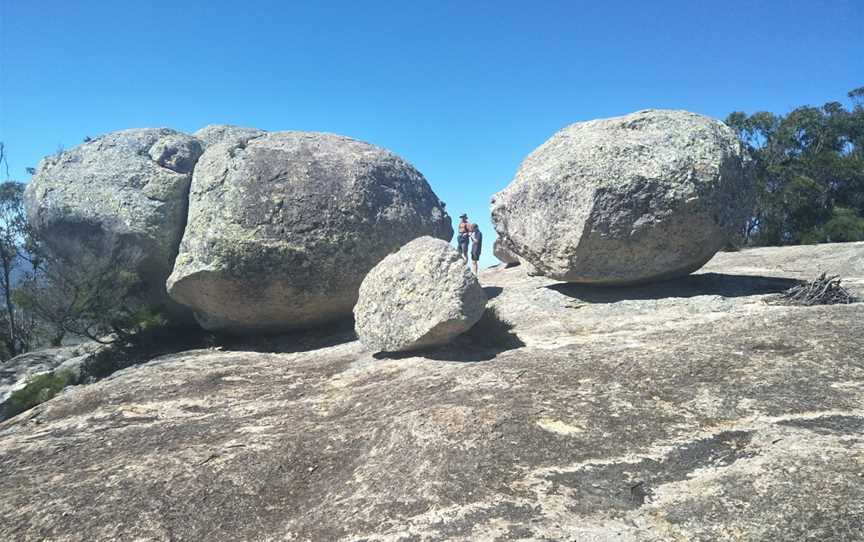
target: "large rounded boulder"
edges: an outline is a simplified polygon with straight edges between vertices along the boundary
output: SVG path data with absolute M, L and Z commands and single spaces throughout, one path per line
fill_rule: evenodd
M 427 235 L 449 240 L 453 234 L 450 218 L 422 175 L 403 159 L 384 149 L 363 142 L 332 134 L 300 132 L 274 132 L 243 140 L 218 143 L 207 148 L 196 167 L 191 189 L 188 220 L 177 261 L 167 284 L 171 298 L 193 309 L 200 324 L 207 329 L 232 333 L 265 333 L 312 326 L 350 315 L 364 276 L 384 257 L 412 239 Z
M 457 250 L 444 241 L 428 237 L 421 237 L 410 242 L 395 253 L 388 256 L 370 271 L 361 285 L 359 299 L 354 309 L 355 329 L 360 340 L 366 347 L 374 351 L 395 352 L 415 350 L 447 344 L 454 338 L 468 330 L 482 317 L 487 299 L 476 277 L 469 271 Z
M 645 110 L 630 115 L 573 124 L 559 131 L 524 160 L 511 184 L 492 198 L 492 219 L 499 236 L 506 237 L 519 257 L 533 265 L 540 274 L 563 281 L 611 285 L 654 281 L 685 275 L 699 268 L 741 230 L 752 207 L 754 184 L 745 150 L 732 130 L 717 120 L 685 111 Z
M 99 247 L 118 247 L 141 255 L 135 258 L 137 270 L 149 287 L 149 302 L 164 305 L 173 316 L 189 312 L 171 303 L 165 291 L 165 281 L 171 271 L 186 221 L 187 196 L 194 167 L 203 150 L 200 142 L 191 136 L 166 128 L 120 130 L 91 140 L 74 148 L 43 159 L 27 186 L 25 200 L 29 223 L 47 244 L 57 250 L 73 251 L 81 243 L 92 243 Z

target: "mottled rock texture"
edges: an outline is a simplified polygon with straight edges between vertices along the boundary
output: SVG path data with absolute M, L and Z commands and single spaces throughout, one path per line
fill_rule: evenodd
M 685 111 L 645 110 L 630 115 L 573 124 L 559 131 L 524 160 L 511 184 L 492 198 L 492 218 L 497 233 L 507 237 L 521 258 L 533 264 L 539 273 L 555 279 L 579 283 L 612 284 L 639 283 L 686 275 L 702 266 L 740 230 L 752 207 L 754 188 L 749 160 L 735 133 L 719 121 Z
M 493 255 L 501 262 L 507 265 L 512 265 L 519 264 L 520 260 L 505 237 L 497 237 L 493 246 Z
M 397 352 L 414 350 L 447 344 L 455 337 L 470 329 L 482 316 L 485 308 L 486 296 L 474 274 L 467 268 L 458 251 L 445 241 L 430 237 L 421 237 L 410 242 L 395 253 L 388 256 L 372 269 L 361 284 L 358 301 L 354 309 L 355 329 L 362 344 L 373 351 Z
M 260 129 L 221 124 L 215 124 L 206 126 L 193 133 L 193 136 L 201 142 L 205 148 L 213 145 L 222 143 L 229 144 L 237 144 L 265 134 L 266 132 Z
M 386 150 L 366 143 L 333 134 L 298 132 L 274 132 L 234 144 L 226 143 L 209 146 L 195 169 L 190 196 L 188 222 L 168 288 L 173 299 L 193 309 L 200 324 L 207 329 L 238 333 L 276 332 L 299 327 L 307 327 L 350 315 L 361 283 L 367 272 L 388 254 L 418 236 L 431 235 L 448 241 L 452 236 L 450 218 L 422 175 L 404 160 Z
M 158 303 L 169 303 L 165 290 L 165 281 L 171 271 L 186 220 L 187 197 L 193 169 L 202 151 L 201 143 L 190 136 L 165 128 L 120 130 L 91 140 L 77 147 L 43 159 L 26 190 L 25 199 L 29 223 L 51 244 L 67 247 L 92 236 L 105 237 L 140 250 L 144 257 L 139 269 L 149 286 L 151 301 Z M 179 306 L 168 307 L 178 313 Z
M 118 373 L 93 385 L 78 386 L 0 426 L 0 540 L 151 540 L 536 541 L 723 542 L 864 541 L 864 305 L 789 307 L 765 304 L 766 296 L 823 271 L 840 274 L 857 294 L 864 294 L 864 243 L 722 252 L 700 273 L 658 284 L 603 290 L 525 275 L 522 266 L 485 272 L 481 278 L 493 307 L 526 345 L 509 349 L 454 346 L 477 327 L 443 349 L 379 360 L 348 333 L 316 337 L 305 332 L 268 345 L 182 351 Z
M 94 354 L 103 348 L 100 344 L 93 342 L 88 342 L 78 345 L 45 349 L 22 354 L 0 363 L 0 420 L 5 419 L 5 409 L 7 401 L 14 392 L 25 387 L 28 381 L 35 376 L 57 370 L 65 370 L 77 373 L 81 364 Z

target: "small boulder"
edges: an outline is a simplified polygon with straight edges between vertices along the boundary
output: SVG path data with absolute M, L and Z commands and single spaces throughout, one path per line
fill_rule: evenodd
M 309 327 L 351 315 L 362 279 L 381 259 L 415 237 L 430 235 L 449 241 L 453 233 L 450 218 L 422 175 L 407 162 L 383 148 L 335 134 L 296 132 L 272 132 L 250 139 L 211 145 L 197 163 L 191 188 L 188 220 L 176 264 L 166 284 L 173 299 L 191 308 L 204 329 L 240 334 L 276 333 L 291 329 Z
M 733 237 L 738 234 L 752 208 L 755 186 L 747 154 L 734 131 L 719 121 L 686 111 L 646 110 L 629 115 L 573 124 L 559 131 L 524 160 L 511 184 L 492 198 L 492 220 L 498 235 L 506 237 L 521 260 L 531 263 L 539 274 L 569 282 L 615 285 L 654 281 L 688 274 L 702 266 Z
M 362 283 L 358 302 L 354 309 L 356 331 L 361 342 L 371 350 L 390 352 L 409 351 L 447 344 L 455 337 L 469 330 L 483 315 L 487 299 L 476 277 L 469 271 L 457 250 L 444 241 L 428 237 L 421 237 L 410 242 L 395 253 L 388 256 L 372 269 Z
M 201 143 L 191 136 L 165 128 L 120 130 L 91 140 L 72 149 L 43 159 L 26 189 L 25 200 L 29 223 L 49 245 L 66 251 L 84 241 L 103 239 L 129 247 L 142 254 L 138 271 L 149 287 L 149 302 L 163 304 L 170 315 L 190 317 L 189 312 L 170 302 L 165 289 L 165 281 L 172 268 L 186 220 L 187 196 L 193 169 L 202 151 Z

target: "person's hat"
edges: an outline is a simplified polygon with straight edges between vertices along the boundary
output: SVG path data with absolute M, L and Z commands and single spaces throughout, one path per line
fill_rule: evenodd
M 461 219 L 467 219 L 467 214 L 464 214 L 464 213 L 458 217 Z

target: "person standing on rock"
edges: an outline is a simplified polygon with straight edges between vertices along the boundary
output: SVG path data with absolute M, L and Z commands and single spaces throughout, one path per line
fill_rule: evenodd
M 478 262 L 480 257 L 482 246 L 482 234 L 477 224 L 470 224 L 469 228 L 471 244 L 471 255 L 473 271 L 476 277 L 478 274 Z
M 467 214 L 463 214 L 459 216 L 460 220 L 458 225 L 457 240 L 458 246 L 458 250 L 466 264 L 468 261 L 468 251 L 470 230 L 469 232 L 470 225 L 467 220 Z

